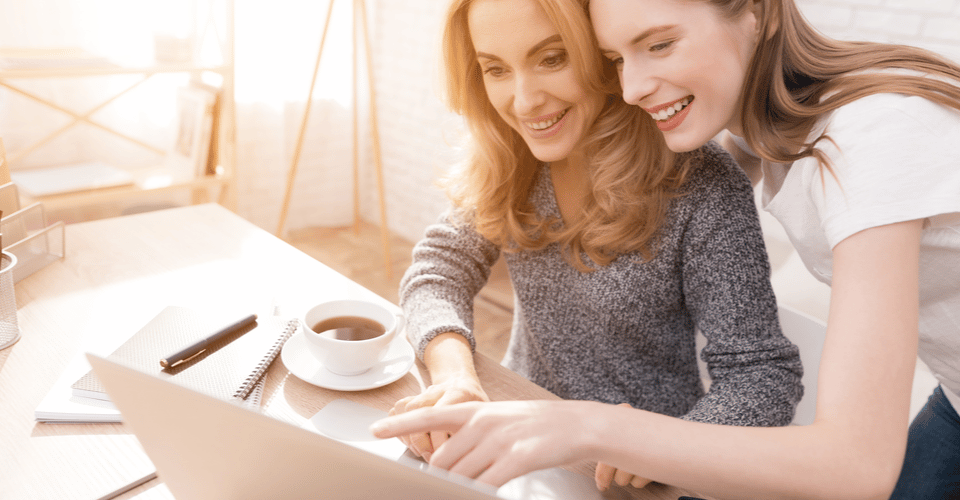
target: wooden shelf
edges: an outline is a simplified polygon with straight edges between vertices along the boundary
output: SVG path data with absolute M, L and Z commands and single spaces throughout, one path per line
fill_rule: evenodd
M 125 66 L 114 64 L 106 58 L 93 57 L 78 50 L 51 48 L 29 49 L 12 49 L 0 51 L 0 63 L 6 63 L 6 67 L 0 66 L 0 89 L 30 100 L 67 115 L 72 121 L 49 132 L 45 137 L 7 152 L 11 170 L 16 170 L 19 160 L 44 147 L 76 124 L 93 126 L 165 158 L 174 148 L 164 149 L 127 134 L 122 125 L 101 123 L 91 117 L 98 111 L 155 75 L 181 73 L 189 74 L 197 82 L 204 73 L 213 73 L 221 76 L 214 117 L 216 137 L 211 140 L 213 149 L 208 153 L 217 159 L 217 175 L 200 175 L 188 180 L 180 180 L 159 185 L 147 182 L 141 169 L 123 165 L 115 165 L 129 171 L 139 179 L 135 184 L 121 187 L 96 189 L 38 197 L 24 196 L 29 200 L 41 202 L 50 209 L 59 209 L 135 198 L 139 194 L 192 190 L 194 203 L 211 201 L 208 194 L 216 187 L 219 191 L 217 202 L 232 210 L 236 209 L 234 178 L 236 155 L 233 51 L 234 47 L 234 1 L 226 0 L 216 13 L 222 15 L 223 31 L 214 30 L 222 64 L 165 63 Z M 31 79 L 110 77 L 119 75 L 142 75 L 138 82 L 119 91 L 88 110 L 72 110 L 34 93 L 29 87 Z M 196 0 L 198 10 L 213 4 L 208 0 Z M 202 164 L 198 160 L 196 172 L 203 172 Z M 155 172 L 162 165 L 149 168 Z M 197 27 L 202 31 L 209 26 Z
M 210 193 L 211 189 L 219 189 L 218 198 L 222 200 L 224 191 L 233 184 L 233 180 L 225 175 L 199 177 L 188 181 L 173 182 L 161 185 L 152 185 L 146 184 L 140 179 L 133 185 L 97 189 L 52 195 L 35 197 L 21 194 L 29 203 L 42 203 L 47 209 L 52 211 L 70 208 L 81 205 L 107 203 L 125 200 L 137 195 L 158 194 L 188 190 L 193 191 L 193 204 L 205 203 L 214 200 Z

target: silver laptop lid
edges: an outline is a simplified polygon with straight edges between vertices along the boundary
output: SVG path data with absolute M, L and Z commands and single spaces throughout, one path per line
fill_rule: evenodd
M 494 488 L 434 469 L 422 470 L 374 454 L 310 431 L 183 387 L 88 353 L 89 362 L 123 416 L 123 421 L 133 432 L 156 467 L 160 478 L 178 500 L 291 498 L 428 500 L 436 499 L 497 500 Z

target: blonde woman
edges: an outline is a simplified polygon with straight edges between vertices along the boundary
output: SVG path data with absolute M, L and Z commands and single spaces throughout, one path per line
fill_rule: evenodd
M 459 429 L 456 439 L 433 457 L 438 465 L 466 469 L 469 463 L 484 463 L 482 478 L 495 483 L 528 469 L 555 465 L 554 447 L 569 450 L 562 459 L 592 458 L 636 474 L 724 498 L 890 498 L 960 498 L 960 242 L 960 66 L 917 48 L 861 42 L 841 42 L 821 35 L 805 22 L 792 0 L 589 0 L 588 8 L 602 51 L 619 68 L 625 100 L 650 112 L 671 151 L 694 151 L 726 128 L 744 167 L 763 179 L 763 204 L 780 220 L 811 273 L 832 286 L 827 334 L 820 365 L 816 421 L 810 426 L 773 429 L 747 429 L 687 422 L 638 410 L 580 405 L 459 409 L 460 414 L 410 415 L 430 428 Z M 941 383 L 908 430 L 911 383 L 918 352 Z M 399 419 L 388 423 L 392 432 L 415 429 Z M 492 436 L 509 427 L 508 437 L 484 439 L 476 431 L 481 428 Z
M 456 0 L 449 9 L 444 38 L 447 98 L 451 109 L 463 116 L 471 133 L 469 159 L 445 181 L 454 207 L 414 248 L 413 261 L 401 284 L 401 304 L 408 319 L 407 333 L 430 372 L 432 383 L 422 394 L 397 402 L 393 413 L 488 399 L 473 369 L 472 304 L 496 259 L 505 256 L 516 297 L 513 330 L 504 364 L 563 398 L 623 404 L 687 420 L 738 425 L 786 425 L 802 392 L 797 350 L 781 333 L 750 182 L 715 143 L 679 155 L 669 152 L 648 114 L 621 101 L 613 68 L 602 61 L 585 14 L 576 0 Z M 447 433 L 422 431 L 402 437 L 415 452 L 427 458 L 447 439 Z M 694 332 L 698 327 L 708 340 L 704 355 L 714 381 L 706 395 L 698 373 Z

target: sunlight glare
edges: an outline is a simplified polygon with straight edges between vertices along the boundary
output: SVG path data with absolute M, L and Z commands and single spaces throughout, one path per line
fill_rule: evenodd
M 260 102 L 281 106 L 286 102 L 302 102 L 306 97 L 316 61 L 322 31 L 329 3 L 303 0 L 278 0 L 269 4 L 254 0 L 241 0 L 237 2 L 236 29 L 236 99 L 238 103 Z M 336 1 L 334 5 L 313 98 L 334 100 L 348 108 L 351 97 L 351 67 L 352 47 L 351 42 L 352 2 Z

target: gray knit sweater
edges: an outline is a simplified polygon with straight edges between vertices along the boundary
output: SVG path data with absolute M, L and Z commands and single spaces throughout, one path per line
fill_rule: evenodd
M 800 382 L 802 371 L 797 348 L 781 334 L 769 275 L 770 271 L 749 180 L 730 157 L 712 142 L 697 152 L 697 165 L 679 197 L 672 202 L 661 235 L 656 258 L 645 263 L 638 254 L 627 254 L 592 272 L 582 273 L 564 259 L 557 243 L 536 251 L 504 252 L 516 295 L 512 337 L 503 364 L 562 398 L 618 403 L 690 420 L 722 424 L 768 426 L 789 424 L 803 390 Z M 407 334 L 420 357 L 429 340 L 448 330 L 462 334 L 474 345 L 472 304 L 501 250 L 469 227 L 454 225 L 447 217 L 427 228 L 425 237 L 414 247 L 413 260 L 401 283 L 401 305 L 407 317 Z M 560 217 L 547 165 L 542 167 L 529 199 L 542 215 Z M 705 395 L 696 360 L 695 329 L 702 331 L 708 342 L 701 355 L 708 366 L 713 383 Z

